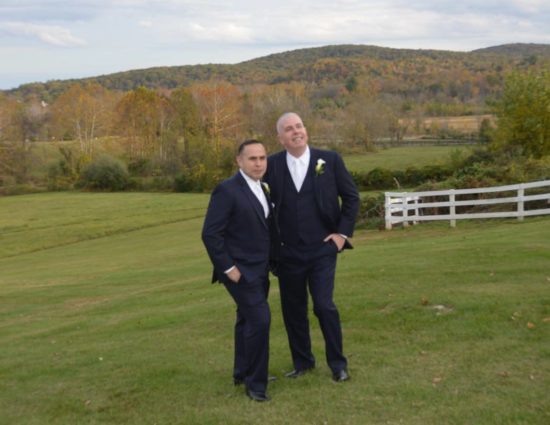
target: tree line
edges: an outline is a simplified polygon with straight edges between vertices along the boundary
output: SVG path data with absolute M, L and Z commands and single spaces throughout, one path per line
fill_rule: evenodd
M 308 84 L 301 82 L 286 82 L 275 84 L 236 85 L 226 81 L 215 80 L 172 89 L 152 89 L 141 86 L 128 91 L 110 90 L 96 82 L 81 82 L 72 84 L 49 104 L 36 96 L 23 101 L 15 96 L 0 95 L 0 187 L 28 184 L 43 185 L 45 181 L 50 189 L 66 189 L 81 185 L 109 186 L 104 182 L 84 182 L 81 177 L 116 174 L 124 181 L 117 180 L 117 187 L 170 189 L 176 186 L 181 190 L 205 191 L 234 170 L 235 147 L 246 138 L 260 138 L 272 152 L 278 148 L 275 132 L 275 121 L 281 113 L 291 110 L 301 112 L 311 136 L 334 142 L 331 148 L 350 151 L 374 150 L 373 141 L 379 139 L 400 140 L 414 121 L 399 119 L 423 114 L 419 104 L 385 94 L 369 79 L 350 77 L 338 83 Z M 549 154 L 550 86 L 548 72 L 528 70 L 509 74 L 502 85 L 502 94 L 483 107 L 497 114 L 498 126 L 494 129 L 483 127 L 483 137 L 490 138 L 495 149 L 516 151 L 528 156 L 541 157 Z M 448 112 L 464 112 L 468 105 L 459 102 L 445 104 Z M 37 147 L 46 145 L 57 149 L 56 156 L 37 155 Z M 432 106 L 438 103 L 436 96 L 427 103 Z M 38 169 L 46 169 L 42 176 L 36 174 Z M 84 173 L 93 166 L 94 173 Z
M 35 97 L 24 102 L 16 98 L 4 95 L 0 99 L 0 175 L 10 177 L 17 183 L 25 183 L 32 175 L 33 161 L 32 148 L 42 144 L 56 145 L 60 157 L 57 163 L 57 174 L 53 170 L 51 175 L 62 175 L 67 184 L 76 182 L 82 169 L 100 154 L 107 154 L 121 159 L 135 177 L 168 176 L 185 175 L 193 190 L 207 188 L 229 173 L 234 167 L 233 160 L 236 146 L 245 138 L 261 139 L 272 151 L 278 148 L 275 132 L 275 121 L 281 113 L 291 110 L 299 111 L 306 119 L 311 132 L 329 140 L 337 140 L 347 146 L 368 147 L 376 137 L 399 137 L 398 116 L 390 105 L 383 102 L 367 87 L 340 85 L 319 90 L 302 83 L 283 83 L 272 85 L 237 86 L 228 82 L 214 80 L 172 90 L 141 87 L 125 92 L 110 90 L 97 83 L 75 83 L 49 104 Z

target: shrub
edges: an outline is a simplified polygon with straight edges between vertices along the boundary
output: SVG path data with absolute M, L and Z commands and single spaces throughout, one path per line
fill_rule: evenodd
M 357 219 L 357 228 L 374 228 L 383 229 L 385 220 L 385 197 L 383 193 L 380 194 L 369 196 L 362 198 L 360 203 L 360 207 Z
M 359 190 L 398 190 L 402 187 L 413 187 L 428 181 L 440 181 L 445 179 L 453 174 L 453 167 L 450 165 L 428 165 L 421 168 L 409 167 L 405 171 L 399 170 L 390 170 L 382 168 L 376 168 L 367 173 L 361 172 L 351 172 L 352 177 Z
M 143 177 L 146 176 L 151 175 L 153 167 L 150 159 L 142 158 L 138 158 L 140 159 L 135 159 L 129 162 L 128 169 L 129 173 L 133 176 L 139 176 Z
M 74 184 L 77 179 L 77 175 L 75 171 L 71 168 L 69 163 L 64 159 L 63 159 L 51 164 L 48 168 L 47 184 L 48 190 L 54 191 L 67 190 L 72 189 Z
M 104 155 L 99 157 L 86 166 L 82 171 L 79 184 L 82 187 L 90 189 L 109 190 L 124 190 L 128 183 L 128 172 L 124 163 L 110 156 Z
M 535 158 L 528 158 L 523 161 L 517 161 L 510 164 L 507 169 L 508 179 L 514 182 L 525 182 L 550 179 L 550 155 L 539 159 Z
M 222 172 L 218 169 L 208 167 L 203 164 L 197 164 L 190 169 L 186 169 L 185 172 L 174 179 L 174 190 L 178 192 L 209 192 L 221 181 L 226 178 L 229 177 L 230 173 Z
M 175 178 L 174 183 L 174 190 L 177 192 L 192 192 L 193 190 L 193 182 L 189 175 L 183 174 Z
M 146 190 L 158 192 L 165 192 L 172 191 L 174 187 L 174 178 L 167 176 L 158 176 L 153 178 L 146 181 L 145 188 Z
M 405 170 L 404 177 L 402 182 L 404 185 L 411 186 L 415 186 L 420 184 L 424 182 L 423 174 L 421 170 L 415 167 L 409 167 Z
M 395 187 L 396 185 L 392 172 L 389 170 L 381 168 L 375 168 L 368 173 L 366 177 L 366 182 L 368 187 L 374 189 L 385 189 Z
M 367 174 L 365 172 L 351 171 L 350 170 L 350 174 L 354 182 L 359 190 L 367 190 L 366 177 Z

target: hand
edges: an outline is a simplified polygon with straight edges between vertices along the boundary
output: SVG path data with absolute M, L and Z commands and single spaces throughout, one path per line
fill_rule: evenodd
M 241 274 L 238 268 L 236 267 L 234 267 L 231 271 L 227 273 L 227 276 L 232 282 L 237 283 L 238 283 L 241 277 Z
M 339 253 L 343 248 L 346 240 L 346 239 L 339 234 L 335 233 L 328 235 L 324 240 L 324 242 L 329 242 L 327 241 L 332 240 L 336 245 Z

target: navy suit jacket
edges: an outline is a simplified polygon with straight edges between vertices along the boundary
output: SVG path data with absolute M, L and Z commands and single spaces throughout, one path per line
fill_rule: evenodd
M 237 172 L 234 176 L 220 183 L 214 190 L 211 196 L 202 231 L 202 239 L 214 267 L 212 282 L 227 282 L 228 278 L 224 272 L 236 264 L 239 269 L 243 278 L 250 282 L 267 274 L 269 260 L 270 240 L 270 230 L 262 206 L 241 174 Z
M 352 237 L 356 218 L 359 208 L 359 196 L 356 186 L 341 157 L 336 152 L 310 148 L 310 162 L 307 174 L 313 178 L 314 190 L 317 210 L 322 220 L 330 231 Z M 263 179 L 269 184 L 271 192 L 271 198 L 275 204 L 275 222 L 280 226 L 278 206 L 282 204 L 284 193 L 285 178 L 291 178 L 289 173 L 287 173 L 286 150 L 269 156 L 267 172 Z M 320 159 L 325 162 L 322 173 L 317 174 L 315 169 Z M 343 248 L 353 248 L 347 240 Z

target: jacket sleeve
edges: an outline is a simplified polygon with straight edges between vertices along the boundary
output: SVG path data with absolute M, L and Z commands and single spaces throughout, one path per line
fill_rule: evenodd
M 224 235 L 225 237 L 226 230 L 233 208 L 233 198 L 227 189 L 222 185 L 218 185 L 214 190 L 211 196 L 202 231 L 202 239 L 215 270 L 222 272 L 230 268 L 234 265 L 234 261 L 226 250 Z
M 360 200 L 357 188 L 340 155 L 336 154 L 335 163 L 335 175 L 338 194 L 341 199 L 341 215 L 338 227 L 338 232 L 349 237 L 353 235 L 354 228 L 356 219 L 359 209 Z

